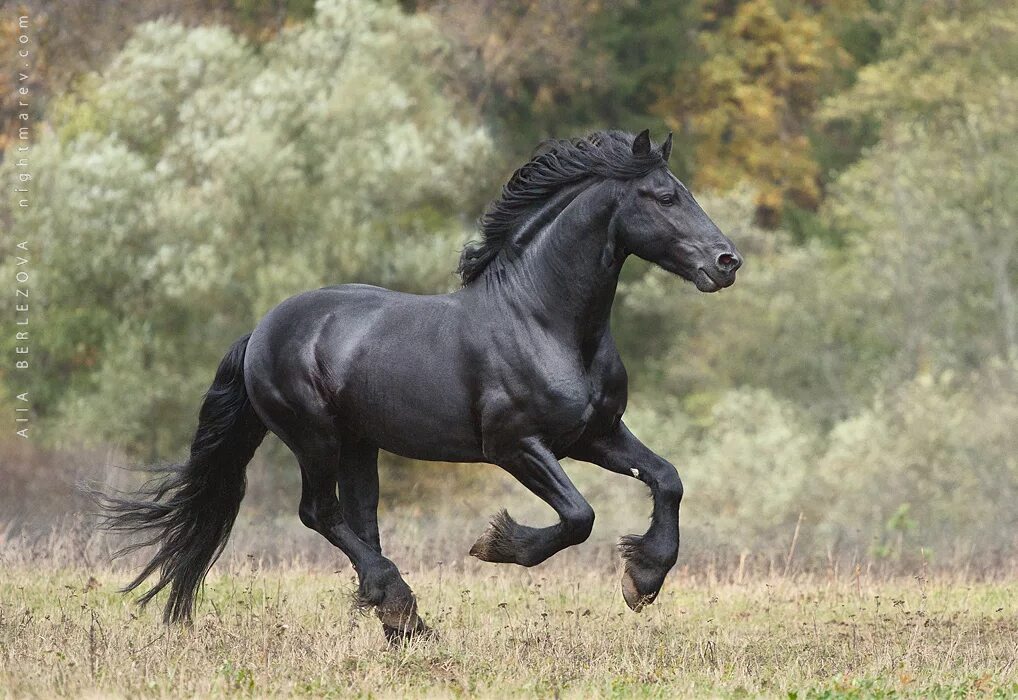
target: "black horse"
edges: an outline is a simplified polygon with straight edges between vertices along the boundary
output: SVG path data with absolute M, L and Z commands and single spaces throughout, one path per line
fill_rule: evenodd
M 169 585 L 166 621 L 188 620 L 204 576 L 224 547 L 245 490 L 245 467 L 269 429 L 295 453 L 303 476 L 299 518 L 349 557 L 359 577 L 359 599 L 376 610 L 390 641 L 427 631 L 410 588 L 381 549 L 376 517 L 378 497 L 377 453 L 381 449 L 414 459 L 492 463 L 503 468 L 554 509 L 561 521 L 543 529 L 520 525 L 502 510 L 469 551 L 480 560 L 533 566 L 589 537 L 595 514 L 558 463 L 566 455 L 644 481 L 653 493 L 653 521 L 644 536 L 628 535 L 620 541 L 624 600 L 635 611 L 653 600 L 677 557 L 682 484 L 674 467 L 639 441 L 621 419 L 627 404 L 627 375 L 610 331 L 610 314 L 621 267 L 632 253 L 694 283 L 702 293 L 733 285 L 741 256 L 667 167 L 672 138 L 653 148 L 647 130 L 637 136 L 609 130 L 574 141 L 555 141 L 515 172 L 481 220 L 483 239 L 464 248 L 459 266 L 463 287 L 448 295 L 420 296 L 357 284 L 328 287 L 290 298 L 269 312 L 252 333 L 237 340 L 222 361 L 202 406 L 188 461 L 172 467 L 138 496 L 105 496 L 106 525 L 111 529 L 149 532 L 159 551 L 126 590 L 133 590 L 158 569 L 159 581 L 141 599 L 145 603 Z

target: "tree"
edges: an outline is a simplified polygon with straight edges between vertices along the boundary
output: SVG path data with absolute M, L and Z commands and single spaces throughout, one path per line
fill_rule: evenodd
M 35 264 L 46 273 L 37 286 L 39 310 L 47 317 L 46 335 L 38 340 L 35 358 L 46 366 L 34 390 L 52 436 L 63 435 L 124 443 L 130 450 L 169 454 L 183 445 L 198 401 L 224 348 L 285 296 L 330 282 L 373 282 L 416 292 L 453 288 L 456 249 L 467 236 L 460 217 L 476 202 L 490 165 L 490 139 L 471 112 L 446 99 L 437 65 L 445 60 L 449 46 L 428 19 L 364 0 L 326 0 L 310 23 L 288 28 L 258 49 L 227 29 L 158 22 L 142 25 L 106 69 L 53 109 L 54 134 L 40 141 L 34 154 L 36 207 L 17 214 L 15 225 L 32 244 Z
M 116 0 L 35 0 L 29 4 L 21 0 L 0 0 L 0 125 L 12 126 L 19 111 L 16 88 L 27 83 L 17 80 L 19 73 L 27 74 L 32 95 L 31 108 L 37 123 L 51 98 L 68 90 L 82 75 L 101 69 L 113 54 L 120 50 L 137 25 L 158 19 L 169 19 L 185 25 L 224 22 L 258 41 L 268 40 L 289 22 L 306 18 L 312 14 L 314 0 L 181 0 L 170 4 L 157 0 L 133 0 L 127 3 Z M 18 21 L 21 16 L 28 17 L 32 68 L 26 72 L 17 52 Z M 7 128 L 0 131 L 0 150 L 5 149 Z
M 841 228 L 865 232 L 872 249 L 876 278 L 910 299 L 902 308 L 910 335 L 906 347 L 918 365 L 924 362 L 979 364 L 992 355 L 1018 356 L 1018 235 L 1018 167 L 1013 156 L 1018 148 L 1018 88 L 1013 77 L 1018 61 L 1018 11 L 1006 3 L 987 2 L 963 6 L 948 3 L 916 27 L 905 25 L 893 44 L 893 54 L 861 71 L 855 87 L 827 103 L 822 114 L 831 121 L 877 120 L 882 126 L 882 141 L 837 182 L 829 208 L 831 217 Z
M 455 73 L 464 98 L 483 109 L 508 143 L 512 162 L 527 156 L 542 139 L 578 136 L 602 128 L 662 131 L 666 126 L 651 106 L 679 80 L 677 74 L 688 75 L 695 66 L 697 3 L 692 0 L 624 0 L 608 3 L 579 0 L 533 0 L 511 3 L 488 1 L 455 3 L 419 2 L 414 6 L 432 16 L 459 48 Z M 683 148 L 688 130 L 678 129 L 673 166 L 682 177 L 689 172 L 691 149 Z
M 696 40 L 704 57 L 692 81 L 675 85 L 653 108 L 678 130 L 687 119 L 696 142 L 696 185 L 727 190 L 744 179 L 757 188 L 757 220 L 771 229 L 779 223 L 786 201 L 807 209 L 815 209 L 821 197 L 819 169 L 812 153 L 808 132 L 811 116 L 835 73 L 836 68 L 848 59 L 832 34 L 806 3 L 783 3 L 778 0 L 748 0 L 729 9 L 726 3 L 707 3 L 703 24 Z

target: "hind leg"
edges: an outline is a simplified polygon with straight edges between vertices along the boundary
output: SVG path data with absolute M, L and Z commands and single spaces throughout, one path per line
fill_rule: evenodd
M 337 477 L 344 518 L 356 534 L 376 551 L 381 553 L 377 516 L 379 488 L 377 460 L 378 450 L 373 444 L 343 436 Z
M 358 598 L 365 605 L 374 607 L 389 641 L 394 642 L 427 632 L 428 628 L 418 614 L 415 597 L 393 562 L 383 556 L 373 544 L 362 539 L 346 520 L 343 507 L 337 495 L 337 474 L 341 473 L 340 442 L 334 435 L 322 436 L 309 440 L 305 434 L 300 443 L 292 446 L 300 465 L 302 476 L 302 494 L 299 511 L 302 523 L 319 533 L 348 556 L 359 578 Z

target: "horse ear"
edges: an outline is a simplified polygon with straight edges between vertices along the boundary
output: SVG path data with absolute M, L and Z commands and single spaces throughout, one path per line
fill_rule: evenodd
M 644 156 L 649 155 L 651 148 L 649 129 L 645 129 L 635 137 L 632 147 L 632 154 L 638 156 Z
M 667 138 L 661 147 L 660 151 L 662 157 L 665 162 L 668 162 L 672 148 L 672 133 L 670 132 Z

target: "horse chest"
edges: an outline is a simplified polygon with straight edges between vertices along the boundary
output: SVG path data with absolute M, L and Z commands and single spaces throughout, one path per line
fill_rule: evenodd
M 584 368 L 582 362 L 568 363 L 546 362 L 536 367 L 528 375 L 530 382 L 517 406 L 534 432 L 543 436 L 554 452 L 563 452 L 589 430 L 608 430 L 625 406 L 624 390 L 619 386 L 617 371 L 605 371 L 607 367 Z
M 555 452 L 564 454 L 585 432 L 610 428 L 625 405 L 625 372 L 610 336 L 606 334 L 583 347 L 524 325 L 519 333 L 499 336 L 498 351 L 487 354 L 487 372 L 481 382 L 488 389 L 481 392 L 482 431 L 487 441 L 512 442 L 523 437 L 538 436 Z
M 586 434 L 597 434 L 609 431 L 625 408 L 625 397 L 607 376 L 586 374 L 577 383 L 578 389 L 567 397 L 559 395 L 547 405 L 547 409 L 541 413 L 539 432 L 543 436 L 551 450 L 560 457 L 568 453 L 570 447 Z

